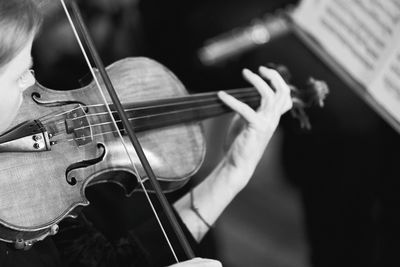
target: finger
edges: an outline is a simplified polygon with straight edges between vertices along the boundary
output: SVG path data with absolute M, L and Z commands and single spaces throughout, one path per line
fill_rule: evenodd
M 260 93 L 261 97 L 261 102 L 260 106 L 257 110 L 264 110 L 268 108 L 274 97 L 274 93 L 272 89 L 260 76 L 254 73 L 247 69 L 244 69 L 242 72 L 244 78 L 253 85 L 254 85 L 258 92 Z
M 241 116 L 248 122 L 250 123 L 254 123 L 255 121 L 255 115 L 256 115 L 255 111 L 246 104 L 238 100 L 232 96 L 223 91 L 218 91 L 218 96 L 224 103 Z
M 196 258 L 182 262 L 169 266 L 170 267 L 193 267 L 199 266 L 204 267 L 222 267 L 222 264 L 218 260 L 202 258 Z
M 196 258 L 193 260 L 195 264 L 193 264 L 193 266 L 212 267 L 222 267 L 222 263 L 220 261 L 212 259 L 200 258 Z
M 260 74 L 264 77 L 270 80 L 276 91 L 276 106 L 285 111 L 287 111 L 290 107 L 291 109 L 290 89 L 279 73 L 275 70 L 267 68 L 263 66 L 259 68 Z

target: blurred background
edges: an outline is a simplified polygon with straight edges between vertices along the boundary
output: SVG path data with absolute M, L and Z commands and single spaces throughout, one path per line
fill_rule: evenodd
M 198 1 L 168 0 L 78 0 L 92 37 L 106 66 L 125 57 L 149 57 L 169 68 L 182 82 L 190 93 L 195 93 L 248 86 L 240 75 L 244 67 L 257 71 L 258 66 L 272 62 L 287 65 L 292 75 L 292 83 L 301 88 L 309 76 L 326 81 L 331 91 L 323 109 L 311 109 L 309 114 L 313 129 L 308 132 L 300 130 L 298 123 L 289 116 L 285 116 L 251 182 L 226 210 L 204 242 L 202 255 L 220 259 L 225 267 L 248 266 L 292 267 L 323 266 L 400 266 L 397 254 L 399 250 L 399 183 L 397 171 L 400 146 L 398 134 L 389 126 L 305 46 L 292 32 L 288 31 L 267 43 L 231 57 L 217 64 L 204 65 L 197 54 L 208 40 L 227 32 L 249 26 L 257 19 L 274 16 L 297 5 L 298 0 L 206 0 Z M 42 6 L 46 17 L 43 29 L 35 44 L 34 51 L 35 70 L 38 81 L 46 87 L 59 90 L 80 88 L 79 81 L 88 71 L 66 19 L 56 0 Z M 208 147 L 205 163 L 193 179 L 192 184 L 201 181 L 215 165 L 223 152 L 222 145 L 230 117 L 226 116 L 203 121 Z

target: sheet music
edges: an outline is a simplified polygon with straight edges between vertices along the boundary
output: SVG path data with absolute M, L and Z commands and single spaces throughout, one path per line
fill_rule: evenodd
M 400 122 L 400 0 L 303 0 L 293 15 L 294 20 L 302 29 L 310 34 L 326 51 L 341 66 L 356 80 L 366 88 L 376 100 L 383 107 Z
M 391 112 L 394 117 L 400 122 L 400 44 L 399 49 L 395 50 L 393 55 L 388 62 L 382 69 L 378 76 L 374 80 L 367 88 L 373 96 L 381 105 L 385 106 L 387 110 Z

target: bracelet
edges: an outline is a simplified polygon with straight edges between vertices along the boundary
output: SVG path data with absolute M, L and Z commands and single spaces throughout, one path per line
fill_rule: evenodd
M 197 207 L 195 207 L 194 203 L 193 190 L 194 189 L 190 190 L 190 208 L 198 217 L 208 228 L 210 228 L 212 227 L 203 217 L 200 213 Z

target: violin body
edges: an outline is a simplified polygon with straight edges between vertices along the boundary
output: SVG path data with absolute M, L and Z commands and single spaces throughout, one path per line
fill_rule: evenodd
M 32 142 L 31 135 L 11 142 L 2 135 L 0 141 L 4 147 L 0 146 L 0 240 L 8 242 L 21 242 L 27 245 L 57 232 L 57 223 L 67 217 L 74 217 L 74 209 L 90 204 L 85 196 L 85 188 L 96 183 L 113 182 L 122 186 L 128 195 L 139 188 L 137 178 L 139 176 L 146 181 L 146 175 L 127 137 L 123 135 L 128 150 L 133 159 L 136 170 L 133 169 L 117 131 L 109 131 L 105 134 L 96 134 L 94 129 L 104 121 L 97 118 L 110 115 L 99 116 L 104 110 L 99 111 L 97 105 L 104 103 L 94 82 L 93 82 L 83 88 L 67 91 L 57 91 L 43 87 L 38 83 L 24 92 L 24 101 L 11 129 L 27 121 L 38 120 L 39 128 L 46 130 L 46 134 L 37 134 L 33 136 L 35 149 L 46 146 L 42 151 L 22 151 L 26 148 L 12 150 L 14 143 L 19 144 L 22 139 L 26 142 Z M 165 191 L 171 191 L 183 186 L 200 167 L 205 155 L 205 142 L 200 123 L 192 122 L 137 132 L 138 138 L 159 182 Z M 187 95 L 186 89 L 172 73 L 160 64 L 145 58 L 129 58 L 114 63 L 106 69 L 122 103 L 138 103 L 144 101 Z M 36 135 L 44 142 L 37 145 Z M 110 129 L 116 129 L 112 123 Z M 9 136 L 15 133 L 9 130 Z M 122 173 L 130 175 L 112 175 Z M 35 127 L 31 125 L 20 128 Z

